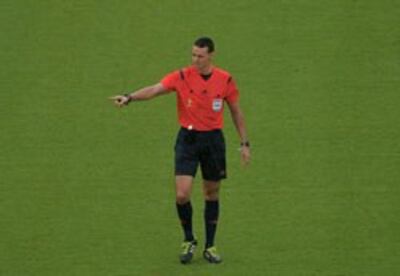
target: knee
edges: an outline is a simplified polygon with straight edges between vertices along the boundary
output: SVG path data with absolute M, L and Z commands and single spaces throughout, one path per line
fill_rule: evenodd
M 219 196 L 219 192 L 218 189 L 206 189 L 204 192 L 204 196 L 205 200 L 210 201 L 214 201 L 218 200 Z
M 176 202 L 179 204 L 184 204 L 188 202 L 189 200 L 190 202 L 190 195 L 184 192 L 179 192 L 179 190 L 176 194 Z

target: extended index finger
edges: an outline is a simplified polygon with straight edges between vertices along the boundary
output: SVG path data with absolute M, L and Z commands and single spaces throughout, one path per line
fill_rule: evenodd
M 110 100 L 116 100 L 120 98 L 120 96 L 113 96 L 108 98 Z

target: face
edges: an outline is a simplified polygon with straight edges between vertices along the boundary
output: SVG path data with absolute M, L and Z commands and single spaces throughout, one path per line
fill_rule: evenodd
M 192 51 L 192 65 L 193 65 L 198 69 L 201 71 L 202 70 L 206 69 L 211 65 L 212 53 L 208 53 L 208 48 L 206 47 L 202 48 L 195 46 L 193 46 Z

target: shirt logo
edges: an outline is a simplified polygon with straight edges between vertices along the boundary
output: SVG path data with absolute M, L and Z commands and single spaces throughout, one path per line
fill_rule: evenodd
M 212 105 L 213 112 L 214 111 L 216 112 L 221 111 L 223 104 L 223 100 L 219 98 L 218 99 L 214 99 Z

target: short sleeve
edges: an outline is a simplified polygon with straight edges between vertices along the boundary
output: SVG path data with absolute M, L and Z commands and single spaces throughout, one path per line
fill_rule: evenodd
M 225 99 L 225 100 L 230 103 L 236 103 L 239 97 L 239 92 L 237 88 L 236 83 L 231 76 L 230 79 L 228 81 L 227 93 Z
M 160 81 L 164 88 L 170 91 L 172 90 L 176 90 L 177 84 L 180 78 L 179 71 L 175 71 L 173 72 L 168 74 L 164 77 Z

